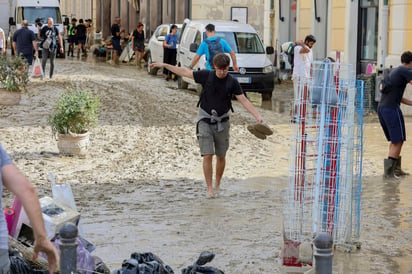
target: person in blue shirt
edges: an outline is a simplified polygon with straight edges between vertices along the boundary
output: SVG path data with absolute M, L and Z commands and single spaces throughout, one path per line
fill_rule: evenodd
M 0 143 L 0 194 L 4 193 L 2 188 L 6 188 L 17 196 L 21 203 L 28 217 L 33 230 L 33 234 L 35 239 L 34 244 L 33 257 L 36 261 L 39 252 L 44 252 L 47 256 L 49 267 L 49 273 L 53 273 L 59 267 L 59 255 L 54 245 L 48 238 L 44 223 L 41 207 L 34 187 L 17 167 L 13 162 L 11 158 Z M 10 273 L 9 247 L 8 242 L 8 232 L 6 220 L 4 214 L 0 214 L 0 273 Z M 2 204 L 2 200 L 0 197 L 0 207 Z
M 206 69 L 208 70 L 212 70 L 213 68 L 213 63 L 212 61 L 214 56 L 211 58 L 209 50 L 208 42 L 211 42 L 218 39 L 223 53 L 229 53 L 231 57 L 234 71 L 238 71 L 239 69 L 238 67 L 235 53 L 230 46 L 224 39 L 218 38 L 216 36 L 215 26 L 213 24 L 209 24 L 205 27 L 207 39 L 203 41 L 202 42 L 199 47 L 192 61 L 190 68 L 192 69 L 197 63 L 202 55 L 206 54 L 206 62 L 207 60 Z
M 163 44 L 164 50 L 164 63 L 172 65 L 176 65 L 176 61 L 177 47 L 178 36 L 177 34 L 178 28 L 176 25 L 172 25 L 170 29 L 170 33 L 166 36 Z M 166 80 L 167 81 L 170 79 L 177 80 L 176 75 L 171 72 L 165 68 L 162 70 Z

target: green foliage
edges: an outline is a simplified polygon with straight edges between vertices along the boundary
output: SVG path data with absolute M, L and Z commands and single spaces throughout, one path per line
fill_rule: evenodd
M 28 69 L 29 65 L 23 57 L 15 56 L 8 57 L 5 55 L 0 55 L 0 85 L 7 90 L 13 92 L 19 92 L 25 90 L 27 83 L 28 85 L 29 78 L 28 73 Z
M 86 90 L 76 90 L 69 88 L 58 100 L 49 118 L 49 122 L 51 126 L 53 134 L 58 134 L 56 133 L 65 134 L 73 133 L 80 134 L 86 132 L 97 124 L 100 104 L 99 98 Z

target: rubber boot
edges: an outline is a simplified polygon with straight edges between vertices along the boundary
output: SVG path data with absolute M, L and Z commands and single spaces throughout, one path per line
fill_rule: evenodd
M 404 170 L 401 169 L 401 157 L 400 155 L 397 161 L 395 166 L 394 173 L 397 176 L 405 176 L 409 175 L 409 173 L 404 171 Z
M 394 172 L 397 162 L 397 160 L 389 159 L 384 159 L 384 178 L 398 178 L 398 177 Z
M 136 66 L 139 68 L 141 68 L 140 63 L 141 63 L 140 56 L 141 55 L 137 55 L 136 58 Z

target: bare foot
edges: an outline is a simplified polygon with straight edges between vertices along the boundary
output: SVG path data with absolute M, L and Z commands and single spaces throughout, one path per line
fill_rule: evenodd
M 208 190 L 207 197 L 209 199 L 214 198 L 214 195 L 213 190 L 208 191 L 210 190 Z

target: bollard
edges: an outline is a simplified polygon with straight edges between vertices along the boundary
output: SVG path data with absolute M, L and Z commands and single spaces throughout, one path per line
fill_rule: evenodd
M 77 273 L 77 239 L 78 231 L 76 225 L 70 222 L 66 222 L 62 227 L 59 232 L 61 237 L 60 241 L 60 274 L 72 274 Z
M 324 232 L 320 232 L 316 237 L 313 242 L 314 246 L 314 274 L 332 274 L 332 262 L 333 254 L 332 250 L 333 244 L 333 239 L 328 233 Z

